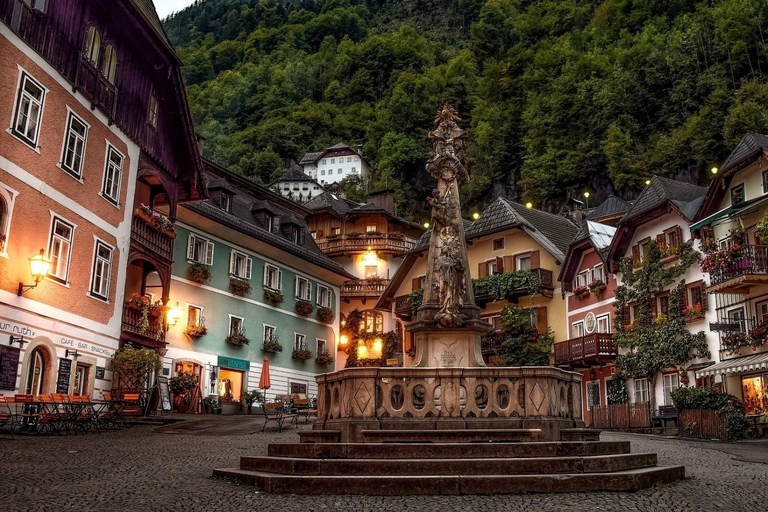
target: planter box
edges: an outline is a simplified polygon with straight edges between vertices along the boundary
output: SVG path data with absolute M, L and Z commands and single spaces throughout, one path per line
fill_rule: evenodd
M 227 415 L 242 414 L 242 407 L 240 403 L 221 403 L 221 414 Z

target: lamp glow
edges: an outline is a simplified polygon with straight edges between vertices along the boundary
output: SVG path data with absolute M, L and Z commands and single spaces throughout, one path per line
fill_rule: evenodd
M 342 346 L 346 346 L 348 342 L 348 337 L 349 336 L 344 335 L 340 336 L 339 343 Z
M 357 352 L 358 358 L 362 359 L 367 358 L 368 352 L 367 347 L 364 345 L 360 345 L 357 350 Z
M 588 191 L 583 193 L 584 197 L 588 199 L 590 197 L 590 193 Z
M 44 249 L 40 249 L 40 253 L 37 255 L 30 258 L 29 257 L 31 274 L 35 284 L 30 285 L 26 285 L 20 282 L 18 286 L 17 295 L 21 296 L 26 290 L 37 287 L 40 280 L 47 276 L 51 265 L 51 260 L 46 257 Z
M 475 220 L 478 220 L 480 218 L 480 214 L 479 212 L 475 212 L 472 214 L 472 218 Z
M 649 179 L 648 178 L 645 182 L 646 185 L 650 185 L 651 184 L 651 180 Z
M 715 175 L 718 173 L 719 169 L 716 167 L 712 167 L 711 172 L 714 176 Z
M 430 223 L 428 222 L 424 222 L 423 226 L 425 229 L 429 229 L 430 225 Z
M 525 208 L 531 209 L 533 205 L 531 202 L 527 202 L 525 206 L 527 207 Z
M 374 352 L 381 353 L 383 347 L 383 343 L 381 339 L 380 338 L 376 338 L 373 343 L 372 347 L 374 351 Z
M 175 326 L 179 321 L 182 317 L 183 313 L 181 308 L 178 302 L 176 302 L 176 305 L 172 308 L 168 310 L 167 317 L 168 324 L 171 326 Z

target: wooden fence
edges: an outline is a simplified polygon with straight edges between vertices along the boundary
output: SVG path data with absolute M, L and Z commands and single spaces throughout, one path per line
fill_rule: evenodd
M 727 431 L 725 425 L 726 420 L 725 416 L 713 410 L 684 410 L 679 412 L 680 436 L 684 437 L 700 439 L 707 439 L 728 440 Z
M 590 426 L 594 428 L 622 430 L 623 429 L 650 428 L 651 424 L 650 411 L 649 403 L 645 402 L 640 403 L 626 404 L 618 404 L 594 406 L 590 408 L 591 418 L 591 422 Z

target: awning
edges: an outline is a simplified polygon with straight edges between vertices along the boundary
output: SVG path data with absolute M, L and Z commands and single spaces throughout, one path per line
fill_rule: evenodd
M 713 361 L 708 361 L 706 362 L 696 363 L 692 364 L 686 368 L 686 371 L 699 371 L 705 368 L 707 368 L 714 365 L 716 363 Z
M 757 197 L 723 209 L 705 218 L 698 222 L 691 225 L 689 229 L 692 232 L 709 225 L 722 218 L 739 214 L 752 213 L 750 212 L 764 206 L 764 203 L 768 202 L 768 196 L 759 196 Z
M 730 215 L 733 207 L 728 207 L 723 209 L 689 226 L 691 232 L 695 231 L 703 227 L 711 224 L 715 221 L 726 216 Z
M 711 376 L 719 374 L 737 373 L 768 368 L 768 352 L 765 352 L 723 361 L 696 372 L 696 377 Z

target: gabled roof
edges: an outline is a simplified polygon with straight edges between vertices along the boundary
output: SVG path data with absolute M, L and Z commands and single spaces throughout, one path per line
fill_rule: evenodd
M 329 209 L 338 215 L 342 216 L 349 212 L 352 208 L 347 200 L 341 198 L 335 194 L 326 191 L 315 197 L 303 204 L 304 207 L 316 212 L 323 209 Z M 352 204 L 358 206 L 357 202 Z
M 723 163 L 719 172 L 726 172 L 743 161 L 751 156 L 758 154 L 765 150 L 768 150 L 768 136 L 756 133 L 749 132 L 744 135 L 740 141 Z
M 132 0 L 135 5 L 144 16 L 147 21 L 168 46 L 172 47 L 169 39 L 160 20 L 152 0 Z
M 350 149 L 350 147 L 344 143 L 342 142 L 340 142 L 336 144 L 327 148 L 329 150 L 346 149 Z
M 299 165 L 306 165 L 314 163 L 324 152 L 323 150 L 319 152 L 310 152 L 305 154 L 299 162 Z
M 316 162 L 324 155 L 330 152 L 342 150 L 348 150 L 358 155 L 361 159 L 367 163 L 367 161 L 360 153 L 343 142 L 338 143 L 328 147 L 324 151 L 316 152 L 311 152 L 305 153 L 299 162 L 300 165 L 308 165 Z
M 620 198 L 614 195 L 611 195 L 598 206 L 591 211 L 587 218 L 589 220 L 598 220 L 604 218 L 615 216 L 619 214 L 623 214 L 629 210 L 631 206 L 631 203 Z
M 605 263 L 606 262 L 609 248 L 617 229 L 614 227 L 587 220 L 582 225 L 580 229 L 569 246 L 558 279 L 562 284 L 566 291 L 571 291 L 573 279 L 577 272 L 582 255 L 584 251 L 590 248 L 594 249 Z
M 317 181 L 310 176 L 304 173 L 302 169 L 294 162 L 291 162 L 283 175 L 270 182 L 267 186 L 272 187 L 276 184 L 283 182 L 303 182 L 312 183 L 321 186 Z

